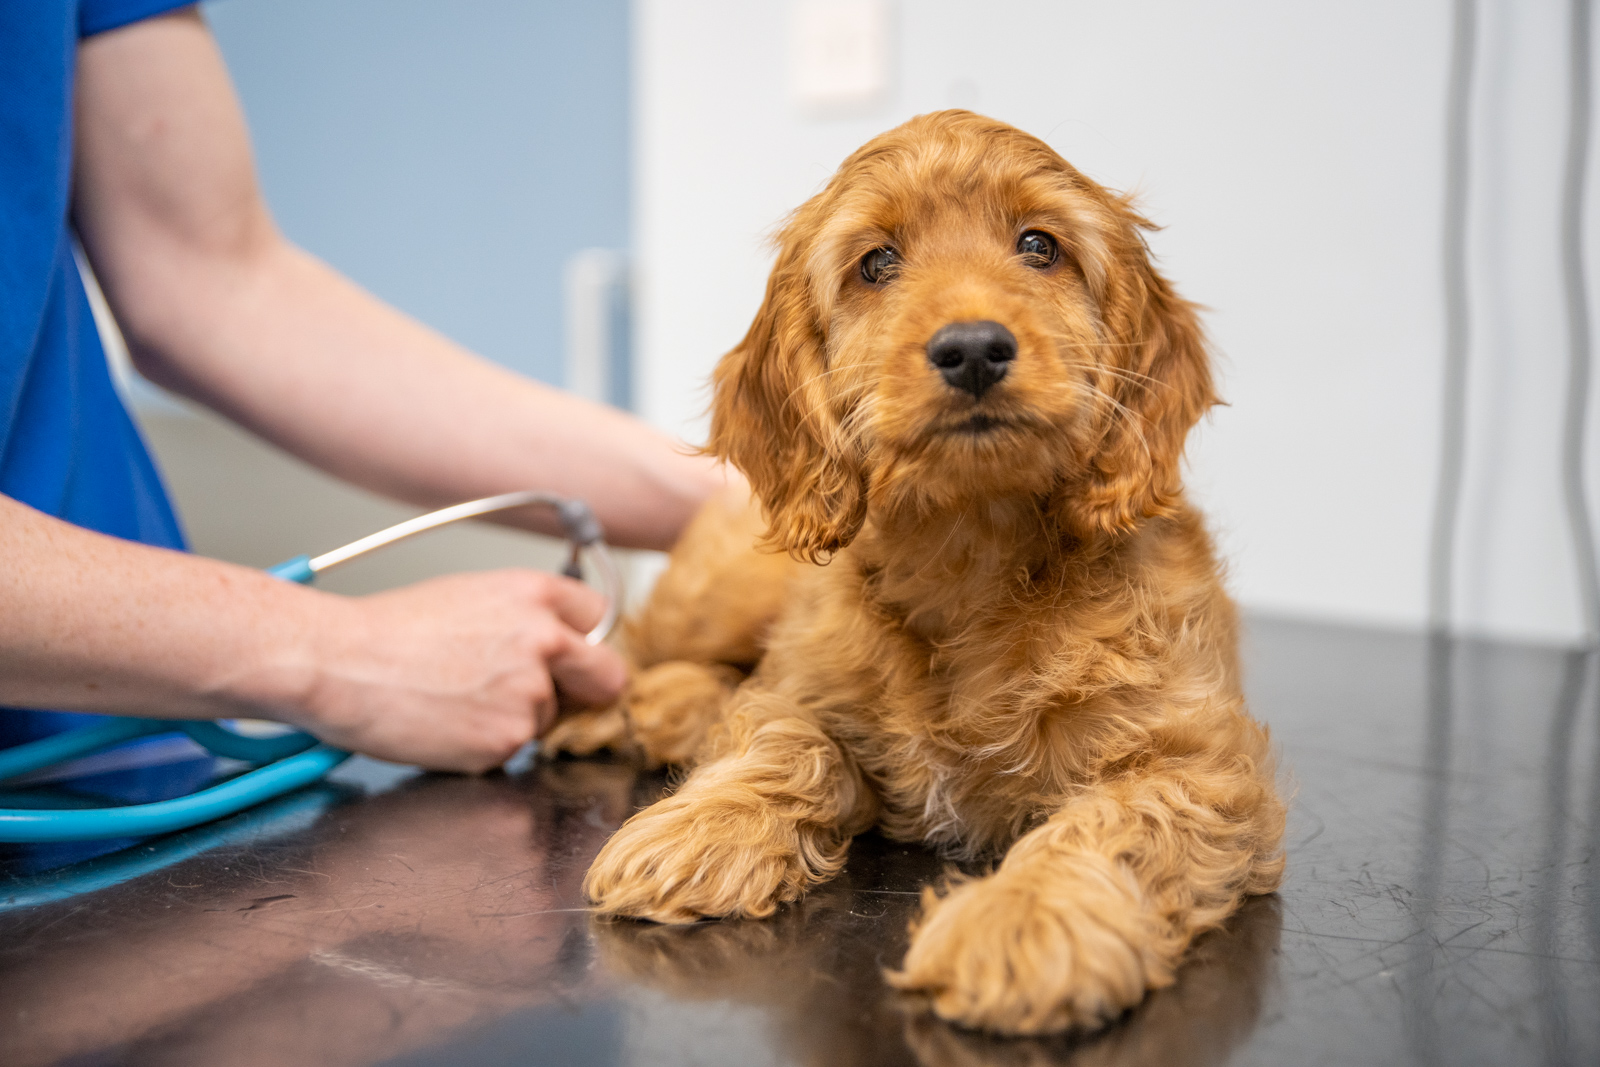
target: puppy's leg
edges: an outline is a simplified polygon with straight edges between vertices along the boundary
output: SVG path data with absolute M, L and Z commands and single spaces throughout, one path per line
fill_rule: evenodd
M 725 665 L 670 661 L 636 671 L 621 701 L 604 709 L 588 709 L 564 715 L 541 740 L 541 750 L 550 756 L 561 753 L 582 757 L 604 750 L 639 759 L 649 768 L 690 762 L 744 676 L 738 669 Z
M 676 793 L 634 816 L 604 846 L 588 872 L 583 888 L 599 912 L 679 924 L 716 916 L 764 917 L 840 869 L 850 838 L 870 824 L 876 803 L 852 761 L 798 706 L 773 692 L 745 688 L 734 699 L 711 745 L 710 760 L 695 769 Z
M 759 508 L 743 489 L 734 488 L 711 499 L 699 511 L 673 549 L 668 566 L 644 604 L 624 622 L 622 645 L 631 662 L 632 682 L 622 701 L 612 707 L 566 714 L 541 741 L 543 753 L 585 756 L 607 749 L 630 756 L 641 755 L 648 766 L 688 762 L 744 673 L 760 659 L 768 630 L 781 609 L 789 580 L 798 565 L 787 556 L 757 550 L 756 541 L 764 527 Z
M 690 763 L 745 676 L 740 671 L 727 665 L 669 661 L 639 671 L 631 681 L 623 702 L 633 741 L 642 752 L 647 767 Z
M 639 748 L 632 740 L 626 716 L 620 702 L 604 708 L 581 710 L 564 714 L 540 740 L 540 751 L 548 757 L 562 753 L 583 758 L 607 750 L 620 754 L 630 756 L 638 754 Z
M 764 651 L 767 632 L 782 608 L 789 582 L 799 565 L 785 554 L 757 550 L 756 543 L 765 526 L 759 508 L 743 489 L 730 489 L 706 501 L 671 552 L 668 566 L 658 579 L 644 606 L 624 624 L 624 643 L 632 661 L 642 668 L 673 660 L 754 666 Z
M 1275 889 L 1283 866 L 1278 847 L 1284 808 L 1249 759 L 1241 756 L 1234 763 L 1197 767 L 1175 761 L 1088 788 L 1015 844 L 993 875 L 958 884 L 942 897 L 929 890 L 902 971 L 888 976 L 894 985 L 927 994 L 937 1015 L 962 1025 L 1008 1034 L 1031 1034 L 1101 1024 L 1141 1001 L 1148 990 L 1168 985 L 1183 953 L 1196 933 L 1220 924 L 1247 895 Z

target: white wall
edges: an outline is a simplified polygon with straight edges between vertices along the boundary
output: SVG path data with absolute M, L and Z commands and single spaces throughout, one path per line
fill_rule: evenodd
M 704 383 L 715 358 L 739 339 L 759 301 L 769 257 L 762 238 L 866 138 L 920 111 L 966 105 L 1039 134 L 1097 180 L 1140 193 L 1148 212 L 1165 227 L 1152 245 L 1185 294 L 1207 305 L 1229 402 L 1192 441 L 1192 486 L 1219 530 L 1239 599 L 1256 610 L 1410 626 L 1423 624 L 1425 553 L 1436 463 L 1442 326 L 1438 256 L 1449 4 L 1368 0 L 1313 5 L 1267 0 L 1071 2 L 902 0 L 896 13 L 893 85 L 881 107 L 849 118 L 809 118 L 789 97 L 786 68 L 789 3 L 739 0 L 635 0 L 635 229 L 641 299 L 638 310 L 639 394 L 648 418 L 694 439 L 703 436 Z M 1579 628 L 1555 472 L 1565 345 L 1556 268 L 1556 204 L 1564 122 L 1564 4 L 1557 0 L 1483 0 L 1473 227 L 1475 331 L 1471 457 L 1461 556 L 1460 613 L 1471 628 L 1519 638 L 1570 640 Z

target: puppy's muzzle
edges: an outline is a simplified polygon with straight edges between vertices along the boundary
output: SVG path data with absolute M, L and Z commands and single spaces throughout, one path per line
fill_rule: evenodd
M 950 323 L 936 332 L 926 345 L 927 356 L 948 384 L 970 394 L 976 399 L 1005 377 L 1011 363 L 1017 355 L 1017 340 L 1010 330 L 998 322 L 983 320 Z

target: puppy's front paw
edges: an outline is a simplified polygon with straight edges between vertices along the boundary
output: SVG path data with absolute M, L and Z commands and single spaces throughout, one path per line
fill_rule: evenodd
M 599 852 L 585 879 L 584 890 L 599 912 L 672 923 L 688 923 L 704 917 L 737 916 L 759 918 L 772 914 L 778 905 L 796 899 L 812 876 L 802 857 L 802 841 L 797 827 L 752 805 L 717 801 L 696 801 L 681 794 L 657 803 L 626 822 Z
M 550 757 L 563 754 L 579 757 L 586 757 L 607 749 L 624 757 L 638 755 L 638 747 L 631 739 L 626 718 L 621 707 L 614 705 L 603 709 L 585 709 L 563 715 L 540 740 L 540 753 Z
M 631 681 L 626 698 L 626 710 L 633 729 L 633 735 L 642 750 L 648 767 L 689 763 L 743 676 L 737 669 L 725 665 L 669 661 L 641 670 Z
M 1004 872 L 957 885 L 943 898 L 928 889 L 902 970 L 886 976 L 893 986 L 925 995 L 936 1015 L 958 1025 L 1009 1035 L 1031 1035 L 1101 1025 L 1142 1000 L 1147 990 L 1171 983 L 1171 940 L 1156 917 L 1138 906 L 1137 897 L 1122 886 L 1038 886 Z

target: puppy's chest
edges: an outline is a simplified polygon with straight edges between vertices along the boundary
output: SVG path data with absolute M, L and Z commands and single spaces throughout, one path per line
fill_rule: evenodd
M 1108 717 L 1127 711 L 1119 695 L 1153 681 L 1133 650 L 1119 644 L 1135 626 L 1087 626 L 1096 613 L 1082 596 L 1051 596 L 1049 590 L 1009 588 L 997 580 L 967 594 L 896 596 L 865 567 L 813 571 L 789 612 L 762 667 L 819 717 L 825 730 L 847 747 L 874 785 L 882 803 L 884 828 L 896 836 L 978 847 L 1000 843 L 1084 782 L 1096 764 L 1108 733 Z
M 853 645 L 857 685 L 845 700 L 822 700 L 826 728 L 850 749 L 879 794 L 883 811 L 882 825 L 892 836 L 981 849 L 1004 844 L 1083 780 L 1096 752 L 1087 728 L 1094 715 L 1079 684 L 1091 672 L 1076 654 L 1021 636 L 1000 636 L 974 629 L 959 640 L 936 646 L 894 625 L 884 625 L 872 640 Z

